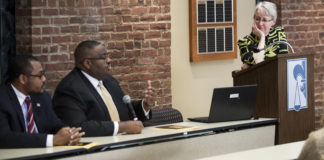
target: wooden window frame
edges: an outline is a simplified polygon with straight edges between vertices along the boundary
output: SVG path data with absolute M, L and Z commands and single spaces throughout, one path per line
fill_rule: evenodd
M 197 21 L 197 8 L 196 10 L 198 0 L 189 0 L 189 12 L 190 18 L 189 16 L 190 34 L 190 61 L 193 62 L 209 61 L 216 60 L 233 59 L 237 58 L 237 25 L 236 4 L 236 0 L 232 0 L 233 9 L 232 7 L 233 15 L 233 19 L 231 23 L 225 22 L 218 22 L 202 24 L 198 24 Z M 233 44 L 233 51 L 229 52 L 213 52 L 209 53 L 201 54 L 198 53 L 198 43 L 197 36 L 198 38 L 197 32 L 199 28 L 207 28 L 209 27 L 213 28 L 220 27 L 233 27 L 233 38 L 232 36 Z M 216 3 L 217 0 L 215 0 Z

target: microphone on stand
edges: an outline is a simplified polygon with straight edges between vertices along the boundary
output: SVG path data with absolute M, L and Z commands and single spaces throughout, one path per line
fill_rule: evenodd
M 282 41 L 277 41 L 261 49 L 256 48 L 258 47 L 253 46 L 252 49 L 254 52 L 259 52 L 263 50 L 265 50 L 270 47 L 277 44 L 285 44 L 289 46 L 293 54 L 295 53 L 293 48 L 288 42 Z
M 134 110 L 133 106 L 131 102 L 131 99 L 129 95 L 125 95 L 122 100 L 123 100 L 124 103 L 127 104 L 128 107 L 133 117 L 133 120 L 138 120 L 138 119 Z

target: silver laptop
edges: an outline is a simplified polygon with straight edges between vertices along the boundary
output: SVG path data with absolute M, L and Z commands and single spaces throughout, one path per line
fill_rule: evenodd
M 257 85 L 246 85 L 242 86 L 238 86 L 222 88 L 215 88 L 213 92 L 212 100 L 210 110 L 209 117 L 205 117 L 187 118 L 192 121 L 208 123 L 229 121 L 242 120 L 252 119 L 253 110 L 255 105 L 256 97 Z

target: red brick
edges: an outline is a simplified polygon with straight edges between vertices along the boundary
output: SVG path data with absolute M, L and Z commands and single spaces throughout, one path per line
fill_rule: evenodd
M 32 34 L 35 35 L 40 35 L 41 33 L 41 29 L 39 28 L 32 28 Z
M 165 72 L 166 70 L 164 66 L 162 65 L 152 65 L 148 68 L 147 69 L 148 71 L 152 73 L 161 72 Z
M 140 21 L 155 21 L 155 16 L 151 15 L 147 16 L 141 16 Z
M 111 34 L 111 40 L 119 40 L 126 39 L 127 38 L 127 34 L 125 33 L 115 33 Z
M 142 47 L 145 48 L 149 48 L 150 44 L 149 46 L 149 41 L 145 41 L 142 43 Z
M 142 54 L 141 55 L 145 57 L 149 56 L 149 57 L 153 56 L 157 56 L 157 50 L 155 49 L 145 49 L 147 50 L 142 50 Z
M 157 15 L 157 20 L 160 21 L 170 21 L 171 20 L 171 16 L 169 15 L 159 15 L 158 17 Z
M 131 51 L 126 51 L 125 53 L 125 57 L 136 57 L 140 56 L 141 53 L 140 50 L 129 50 Z
M 133 66 L 135 63 L 135 59 L 120 59 L 118 62 L 118 66 Z
M 53 36 L 52 38 L 52 42 L 55 43 L 60 43 L 71 42 L 71 36 Z
M 66 27 L 61 27 L 61 33 L 79 33 L 79 26 L 68 26 Z
M 100 8 L 98 12 L 100 12 L 98 13 L 102 15 L 113 14 L 114 13 L 114 9 L 109 7 L 110 8 Z
M 57 0 L 47 0 L 47 3 L 48 7 L 56 7 L 57 5 Z
M 43 9 L 43 16 L 49 16 L 58 15 L 58 10 L 56 9 Z
M 158 48 L 159 46 L 159 42 L 155 40 L 151 40 L 153 41 L 150 41 L 150 46 L 153 48 Z
M 161 32 L 157 31 L 153 31 L 145 33 L 145 39 L 158 38 L 162 37 L 161 36 Z
M 134 30 L 148 30 L 150 26 L 149 24 L 134 24 L 133 27 Z
M 122 6 L 127 6 L 128 4 L 128 0 L 119 0 L 119 4 Z
M 170 0 L 160 0 L 159 4 L 164 5 L 170 5 Z
M 124 42 L 116 42 L 115 44 L 115 48 L 113 49 L 122 50 L 124 49 Z
M 54 18 L 53 21 L 54 24 L 68 24 L 69 20 L 68 18 Z
M 155 63 L 158 64 L 166 64 L 170 63 L 170 57 L 168 56 L 164 56 L 162 57 L 161 55 L 159 58 L 158 56 L 155 60 Z
M 143 15 L 147 13 L 147 8 L 143 7 L 136 7 L 132 9 L 131 13 L 134 15 Z
M 163 41 L 159 41 L 159 47 L 170 47 L 171 45 L 171 40 L 167 40 Z
M 95 8 L 83 8 L 79 9 L 79 14 L 85 16 L 93 16 L 97 14 L 97 9 Z
M 129 39 L 143 40 L 144 38 L 144 33 L 140 32 L 132 32 L 134 33 L 129 33 Z
M 142 65 L 143 64 L 153 64 L 154 60 L 153 58 L 139 58 L 141 57 L 137 58 L 138 64 Z
M 103 26 L 99 26 L 99 32 L 105 32 L 110 31 L 114 31 L 114 25 L 101 25 Z
M 113 4 L 112 1 L 113 0 L 101 0 L 103 1 L 103 5 L 106 6 L 111 6 Z
M 125 22 L 138 22 L 139 21 L 139 17 L 137 16 L 124 16 L 122 18 L 124 23 Z
M 87 22 L 85 23 L 94 24 L 103 23 L 104 21 L 103 17 L 88 17 Z
M 149 9 L 149 13 L 161 13 L 161 8 L 159 7 L 150 7 Z
M 164 23 L 159 23 L 155 24 L 151 24 L 150 27 L 151 30 L 162 30 L 166 29 L 166 24 Z
M 31 0 L 31 6 L 36 7 L 45 7 L 46 5 L 46 0 Z
M 158 73 L 154 74 L 154 79 L 165 79 L 170 77 L 171 76 L 170 72 L 167 72 L 163 73 Z
M 32 24 L 35 25 L 40 25 L 49 24 L 49 19 L 47 18 L 32 18 Z
M 93 6 L 100 7 L 102 6 L 102 0 L 94 0 L 93 5 Z
M 59 28 L 57 27 L 42 27 L 42 33 L 43 35 L 58 34 L 59 32 Z
M 72 42 L 79 43 L 82 41 L 90 39 L 89 38 L 89 37 L 85 35 L 75 35 L 73 36 L 72 37 Z
M 108 52 L 110 58 L 113 59 L 118 59 L 123 57 L 123 52 L 119 51 L 115 51 L 111 52 Z
M 42 50 L 40 46 L 33 46 L 32 48 L 32 52 L 35 54 L 36 53 L 41 53 Z
M 97 26 L 95 25 L 82 25 L 81 27 L 81 31 L 82 33 L 89 32 L 97 32 L 98 30 Z
M 127 8 L 123 8 L 119 9 L 115 9 L 114 14 L 117 15 L 127 15 L 131 14 L 131 10 Z
M 130 42 L 124 42 L 124 45 L 126 49 L 133 49 L 134 48 L 134 44 L 131 40 Z
M 105 22 L 109 24 L 112 23 L 121 23 L 121 17 L 119 16 L 105 16 Z
M 33 17 L 40 16 L 41 16 L 41 9 L 32 9 L 31 12 Z M 24 16 L 28 14 L 25 14 L 29 12 L 27 11 L 25 12 L 23 12 L 22 15 L 20 15 L 21 16 Z M 16 16 L 19 16 L 19 15 L 19 14 L 18 15 L 16 11 Z M 19 13 L 21 12 L 17 12 Z
M 85 22 L 85 18 L 79 17 L 71 17 L 69 22 L 72 24 L 81 24 Z
M 116 27 L 116 31 L 119 32 L 132 31 L 132 25 L 117 25 Z
M 32 41 L 33 45 L 40 44 L 47 44 L 51 42 L 50 38 L 48 37 L 40 37 L 42 38 L 38 37 L 32 37 Z
M 76 2 L 75 0 L 75 5 L 78 7 L 85 7 L 85 2 L 83 2 L 88 0 L 77 0 Z
M 63 70 L 66 68 L 66 64 L 62 63 L 54 63 L 50 64 L 45 64 L 45 70 L 49 71 L 52 70 L 54 71 Z
M 59 0 L 58 4 L 59 2 L 59 7 L 63 7 L 67 6 L 67 5 L 66 1 L 70 1 L 68 0 Z
M 168 6 L 163 6 L 162 9 L 162 13 L 170 13 L 170 7 Z
M 114 69 L 114 73 L 122 74 L 126 74 L 131 72 L 132 69 L 129 67 L 117 67 L 119 68 L 114 67 L 113 71 Z
M 129 5 L 134 6 L 139 4 L 139 0 L 129 0 Z
M 60 8 L 59 10 L 59 14 L 62 15 L 69 15 L 74 16 L 72 15 L 77 15 L 77 11 L 74 9 L 70 8 L 68 9 L 64 8 Z
M 48 62 L 48 56 L 46 55 L 34 55 L 37 59 L 43 63 L 44 62 Z
M 50 48 L 49 52 L 52 53 L 54 53 L 58 51 L 58 48 L 56 44 L 55 46 L 51 46 L 48 48 Z
M 169 39 L 171 39 L 171 32 L 163 32 L 162 34 L 162 38 Z

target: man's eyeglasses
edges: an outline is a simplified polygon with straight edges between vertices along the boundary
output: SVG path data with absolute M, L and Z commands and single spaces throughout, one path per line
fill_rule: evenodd
M 28 74 L 27 76 L 37 77 L 41 79 L 44 75 L 45 77 L 45 71 L 40 72 L 42 73 L 36 75 Z
M 268 22 L 273 21 L 273 19 L 263 19 L 259 17 L 254 17 L 254 19 L 256 22 L 260 22 L 261 21 L 265 23 Z

